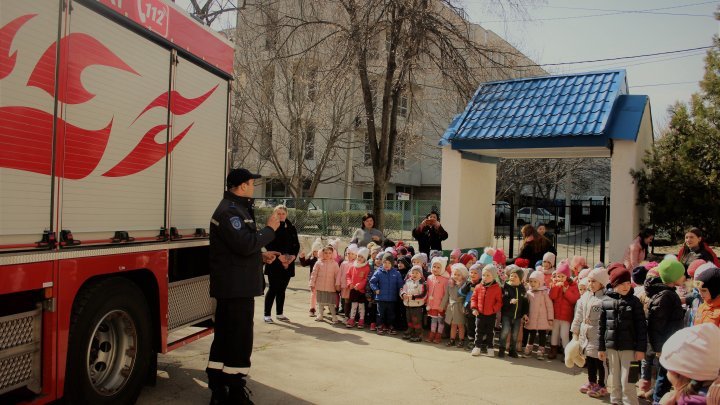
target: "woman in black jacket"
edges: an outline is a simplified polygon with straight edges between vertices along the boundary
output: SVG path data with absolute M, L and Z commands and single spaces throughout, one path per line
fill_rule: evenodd
M 425 219 L 421 222 L 417 228 L 413 229 L 412 236 L 418 241 L 419 251 L 429 256 L 431 250 L 435 250 L 442 251 L 442 241 L 447 239 L 449 235 L 444 229 L 440 223 L 439 218 L 439 214 L 434 210 L 427 214 Z
M 295 274 L 295 260 L 300 248 L 297 232 L 295 227 L 287 218 L 287 208 L 283 205 L 278 205 L 274 210 L 280 221 L 280 226 L 275 232 L 275 238 L 271 243 L 266 246 L 267 250 L 276 254 L 276 259 L 265 265 L 265 273 L 268 277 L 268 282 L 269 286 L 265 297 L 264 314 L 264 322 L 273 323 L 271 316 L 271 310 L 274 302 L 277 303 L 276 311 L 278 320 L 288 321 L 288 318 L 283 313 L 286 289 L 290 280 Z

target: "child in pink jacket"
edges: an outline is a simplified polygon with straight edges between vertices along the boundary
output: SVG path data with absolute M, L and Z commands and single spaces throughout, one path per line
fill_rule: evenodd
M 434 257 L 431 263 L 431 274 L 427 281 L 427 289 L 426 308 L 431 321 L 430 331 L 425 340 L 426 342 L 439 343 L 444 329 L 444 310 L 447 303 L 445 295 L 449 279 L 445 275 L 445 269 L 448 258 L 442 257 Z
M 333 257 L 334 251 L 332 245 L 328 245 L 322 249 L 321 260 L 316 263 L 313 269 L 310 282 L 310 287 L 316 289 L 317 305 L 317 314 L 316 321 L 320 322 L 324 321 L 323 313 L 325 305 L 329 308 L 332 318 L 333 323 L 337 323 L 337 317 L 335 305 L 335 301 L 340 287 L 338 280 L 340 269 L 338 264 Z
M 529 302 L 529 309 L 528 320 L 525 326 L 529 333 L 528 339 L 528 343 L 524 351 L 526 356 L 531 354 L 536 335 L 538 338 L 538 343 L 537 360 L 544 360 L 544 355 L 546 342 L 547 332 L 552 329 L 554 314 L 553 303 L 549 295 L 549 291 L 545 284 L 545 276 L 544 271 L 536 270 L 529 277 L 529 281 L 530 287 L 526 293 L 526 297 Z

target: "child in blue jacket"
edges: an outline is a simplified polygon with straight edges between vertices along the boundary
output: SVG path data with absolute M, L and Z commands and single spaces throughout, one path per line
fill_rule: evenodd
M 370 280 L 370 286 L 375 295 L 375 300 L 377 304 L 377 333 L 382 336 L 388 331 L 392 336 L 397 333 L 393 326 L 395 318 L 395 305 L 399 297 L 399 292 L 404 283 L 403 279 L 400 273 L 394 266 L 395 260 L 391 253 L 385 253 L 382 259 L 382 267 L 376 270 Z

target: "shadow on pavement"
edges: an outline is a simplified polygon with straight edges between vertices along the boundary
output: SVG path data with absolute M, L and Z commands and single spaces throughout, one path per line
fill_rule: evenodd
M 209 403 L 211 394 L 207 386 L 207 376 L 205 372 L 200 370 L 182 368 L 172 364 L 159 364 L 158 378 L 156 387 L 144 387 L 140 398 L 136 404 L 142 405 L 159 404 L 192 405 Z M 252 380 L 252 371 L 248 382 L 248 386 L 252 392 L 251 399 L 257 404 L 312 404 L 309 402 L 280 390 Z
M 355 334 L 345 333 L 347 330 L 343 323 L 332 325 L 328 318 L 323 322 L 313 322 L 316 326 L 309 326 L 299 323 L 295 323 L 290 321 L 286 322 L 274 322 L 274 325 L 280 326 L 287 329 L 290 329 L 297 333 L 313 337 L 316 339 L 331 342 L 340 342 L 342 341 L 365 346 L 369 344 L 361 338 L 362 337 Z

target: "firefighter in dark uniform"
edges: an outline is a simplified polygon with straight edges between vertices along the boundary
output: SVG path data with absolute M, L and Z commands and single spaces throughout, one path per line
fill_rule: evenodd
M 254 298 L 263 294 L 263 262 L 276 258 L 271 254 L 262 252 L 264 247 L 274 239 L 280 220 L 273 214 L 268 218 L 266 226 L 260 227 L 255 222 L 253 204 L 254 180 L 262 177 L 245 169 L 232 169 L 227 176 L 227 190 L 212 217 L 210 227 L 210 295 L 216 299 L 215 330 L 207 367 L 208 384 L 212 392 L 211 404 L 252 404 L 245 380 L 250 368 L 253 339 Z

